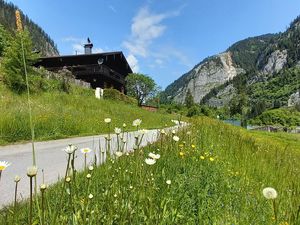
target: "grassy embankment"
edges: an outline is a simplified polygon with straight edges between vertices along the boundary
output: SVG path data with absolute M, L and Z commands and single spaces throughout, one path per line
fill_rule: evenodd
M 107 129 L 102 122 L 107 117 L 112 118 L 112 127 L 116 126 L 121 127 L 123 123 L 127 123 L 127 129 L 133 129 L 132 124 L 132 119 L 139 118 L 143 120 L 143 127 L 148 129 L 161 127 L 166 124 L 171 125 L 170 118 L 174 119 L 174 116 L 158 113 L 152 113 L 141 109 L 134 105 L 125 104 L 119 101 L 101 100 L 97 100 L 94 96 L 94 92 L 91 90 L 73 87 L 70 94 L 58 91 L 42 92 L 32 95 L 33 124 L 34 122 L 36 140 L 45 140 L 61 138 L 72 136 L 89 135 L 106 133 Z M 0 82 L 0 145 L 16 142 L 30 140 L 31 138 L 31 132 L 29 126 L 29 122 L 27 98 L 26 94 L 18 95 L 11 92 Z
M 300 163 L 300 154 L 298 146 L 293 138 L 287 142 L 279 135 L 276 141 L 262 133 L 254 133 L 213 120 L 206 118 L 200 118 L 193 121 L 191 127 L 176 134 L 180 138 L 178 142 L 173 141 L 171 136 L 162 136 L 162 142 L 158 142 L 139 151 L 110 160 L 105 165 L 96 168 L 92 171 L 86 171 L 74 179 L 70 173 L 71 183 L 65 183 L 65 187 L 60 183 L 46 190 L 45 199 L 46 203 L 45 212 L 40 214 L 50 224 L 57 215 L 56 224 L 67 224 L 72 222 L 76 224 L 232 224 L 284 225 L 300 224 Z M 24 224 L 28 222 L 28 201 L 19 205 L 16 209 L 1 210 L 0 224 Z M 279 196 L 274 200 L 267 200 L 262 194 L 263 188 L 271 186 L 277 190 Z M 154 165 L 145 164 L 145 159 L 151 151 L 161 155 Z M 39 221 L 36 204 L 34 210 L 34 221 Z M 87 179 L 87 173 L 91 173 L 91 178 Z

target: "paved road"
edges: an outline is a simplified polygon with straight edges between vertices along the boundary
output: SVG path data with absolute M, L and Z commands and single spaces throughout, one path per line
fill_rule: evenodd
M 38 186 L 42 181 L 42 168 L 44 171 L 46 184 L 52 184 L 58 181 L 59 177 L 63 177 L 65 169 L 66 169 L 67 155 L 62 149 L 66 147 L 69 143 L 78 146 L 78 148 L 88 147 L 95 150 L 98 157 L 99 153 L 99 139 L 101 144 L 101 148 L 104 149 L 105 142 L 104 135 L 99 135 L 97 136 L 92 136 L 72 138 L 42 142 L 36 142 L 35 144 L 38 173 Z M 18 199 L 27 198 L 29 195 L 29 180 L 26 174 L 28 166 L 32 165 L 32 152 L 31 143 L 19 144 L 0 147 L 0 161 L 7 161 L 13 164 L 3 171 L 0 183 L 0 208 L 14 201 L 14 185 L 15 187 L 14 179 L 15 175 L 19 175 L 22 178 L 19 184 Z M 158 130 L 150 130 L 144 135 L 142 146 L 144 146 L 150 142 L 157 140 L 158 134 Z M 75 164 L 76 170 L 81 170 L 84 166 L 84 159 L 83 154 L 79 151 L 77 151 L 77 159 Z M 128 142 L 127 151 L 133 148 L 135 132 L 128 132 Z M 112 149 L 116 150 L 116 136 L 112 135 Z M 94 154 L 89 153 L 88 156 L 88 162 L 92 163 Z

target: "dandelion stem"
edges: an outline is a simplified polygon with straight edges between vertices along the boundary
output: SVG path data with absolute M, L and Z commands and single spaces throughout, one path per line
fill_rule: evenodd
M 272 203 L 273 207 L 273 209 L 275 221 L 277 221 L 277 215 L 276 210 L 275 199 L 272 200 L 273 205 Z
M 16 215 L 17 198 L 17 194 L 18 182 L 15 182 L 15 190 L 14 203 L 14 211 Z
M 31 225 L 32 223 L 32 218 L 33 204 L 33 198 L 32 200 L 33 196 L 33 192 L 32 181 L 32 176 L 30 176 L 30 209 L 29 224 Z
M 41 205 L 42 209 L 42 220 L 41 224 L 44 225 L 45 223 L 45 217 L 44 202 L 44 197 L 45 199 L 44 193 L 45 195 L 44 191 L 45 190 L 41 191 L 41 201 L 42 207 Z

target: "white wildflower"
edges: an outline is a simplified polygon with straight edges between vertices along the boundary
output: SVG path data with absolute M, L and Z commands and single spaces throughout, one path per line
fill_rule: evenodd
M 11 165 L 12 164 L 6 161 L 0 161 L 0 171 L 2 171 L 6 169 L 7 167 Z
M 180 141 L 179 140 L 179 137 L 177 136 L 173 136 L 173 140 L 176 142 Z
M 116 151 L 118 152 L 115 152 L 115 155 L 118 157 L 120 157 L 124 154 L 120 151 Z
M 156 162 L 156 160 L 151 158 L 146 158 L 145 161 L 146 164 L 150 165 L 154 165 Z
M 136 127 L 141 125 L 142 120 L 141 119 L 137 119 L 135 120 L 134 120 L 132 125 Z
M 153 159 L 156 160 L 160 158 L 160 155 L 159 154 L 155 154 L 151 152 L 150 152 L 148 156 Z
M 106 123 L 111 123 L 111 118 L 105 118 L 104 121 Z
M 62 150 L 64 151 L 68 154 L 72 154 L 76 149 L 77 151 L 77 147 L 71 144 L 69 145 L 65 148 Z
M 92 150 L 89 148 L 83 148 L 79 150 L 84 154 L 87 154 L 91 152 Z

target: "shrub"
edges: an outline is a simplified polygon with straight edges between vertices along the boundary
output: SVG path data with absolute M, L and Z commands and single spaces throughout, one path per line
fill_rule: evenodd
M 200 110 L 198 106 L 195 105 L 193 106 L 192 107 L 188 109 L 187 116 L 190 117 L 200 115 Z
M 109 88 L 111 89 L 104 89 L 104 99 L 108 99 L 113 100 L 122 101 L 129 104 L 136 105 L 137 105 L 137 100 L 128 96 L 127 96 L 124 94 L 115 89 Z

